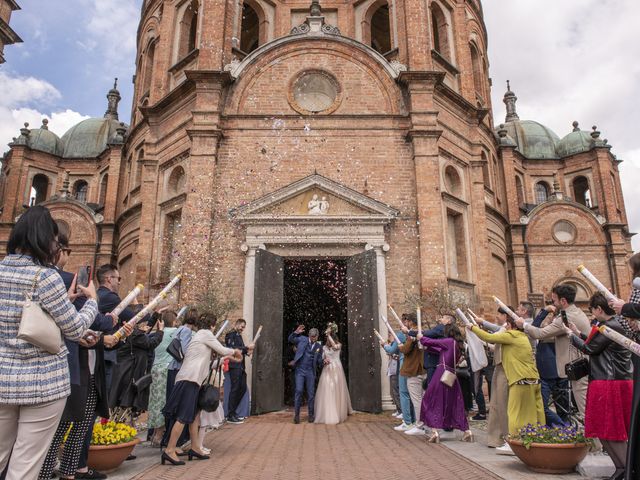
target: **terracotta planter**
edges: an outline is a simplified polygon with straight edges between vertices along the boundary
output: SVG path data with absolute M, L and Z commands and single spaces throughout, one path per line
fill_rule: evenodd
M 129 442 L 113 445 L 91 445 L 89 449 L 88 461 L 87 462 L 89 468 L 100 471 L 107 472 L 115 469 L 120 466 L 131 453 L 134 447 L 140 442 L 140 438 L 136 438 Z
M 525 463 L 530 470 L 537 472 L 551 474 L 571 473 L 575 468 L 585 457 L 589 450 L 589 445 L 583 443 L 577 444 L 553 444 L 535 443 L 531 444 L 528 450 L 521 440 L 507 440 L 513 451 L 523 463 Z

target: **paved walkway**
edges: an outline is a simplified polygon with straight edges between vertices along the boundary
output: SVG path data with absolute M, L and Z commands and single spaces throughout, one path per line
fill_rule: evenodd
M 433 479 L 499 479 L 500 477 L 470 461 L 443 445 L 426 444 L 424 439 L 396 433 L 390 429 L 395 423 L 390 417 L 359 414 L 352 416 L 346 423 L 335 426 L 306 424 L 294 425 L 290 413 L 276 413 L 252 418 L 244 425 L 227 425 L 207 436 L 205 443 L 212 451 L 212 459 L 205 461 L 193 461 L 184 466 L 160 466 L 154 466 L 133 478 L 166 480 L 173 479 L 187 480 L 194 479 L 202 480 L 218 478 L 263 480 L 334 479 L 354 480 Z

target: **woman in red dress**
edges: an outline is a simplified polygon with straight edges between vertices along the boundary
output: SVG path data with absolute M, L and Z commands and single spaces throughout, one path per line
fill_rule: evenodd
M 598 438 L 614 463 L 616 470 L 611 479 L 624 479 L 627 444 L 629 436 L 633 386 L 632 375 L 631 352 L 600 333 L 596 327 L 604 325 L 624 335 L 624 330 L 615 312 L 608 304 L 603 294 L 597 293 L 591 297 L 589 309 L 597 322 L 588 338 L 580 335 L 574 325 L 570 323 L 572 344 L 582 352 L 589 355 L 589 381 L 585 417 L 585 437 Z

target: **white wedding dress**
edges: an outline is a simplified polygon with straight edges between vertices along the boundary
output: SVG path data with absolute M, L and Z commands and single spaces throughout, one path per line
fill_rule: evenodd
M 330 363 L 324 366 L 318 385 L 315 400 L 315 423 L 324 424 L 330 424 L 334 425 L 345 421 L 352 412 L 351 402 L 344 371 L 340 358 L 340 347 L 336 350 L 324 346 L 323 350 L 324 356 Z

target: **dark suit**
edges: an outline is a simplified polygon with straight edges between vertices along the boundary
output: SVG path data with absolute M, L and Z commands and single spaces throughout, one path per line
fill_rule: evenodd
M 318 342 L 311 342 L 307 336 L 301 335 L 294 332 L 288 337 L 288 342 L 296 346 L 296 351 L 293 363 L 295 370 L 295 399 L 294 403 L 295 411 L 295 417 L 299 418 L 300 409 L 302 402 L 302 396 L 305 390 L 307 394 L 309 418 L 314 419 L 315 381 L 317 371 L 322 365 L 322 345 Z
M 227 416 L 232 418 L 237 416 L 237 409 L 241 401 L 247 390 L 244 357 L 248 354 L 248 350 L 240 333 L 234 330 L 226 334 L 225 341 L 226 347 L 241 350 L 243 357 L 242 362 L 229 362 L 229 375 L 231 386 Z

